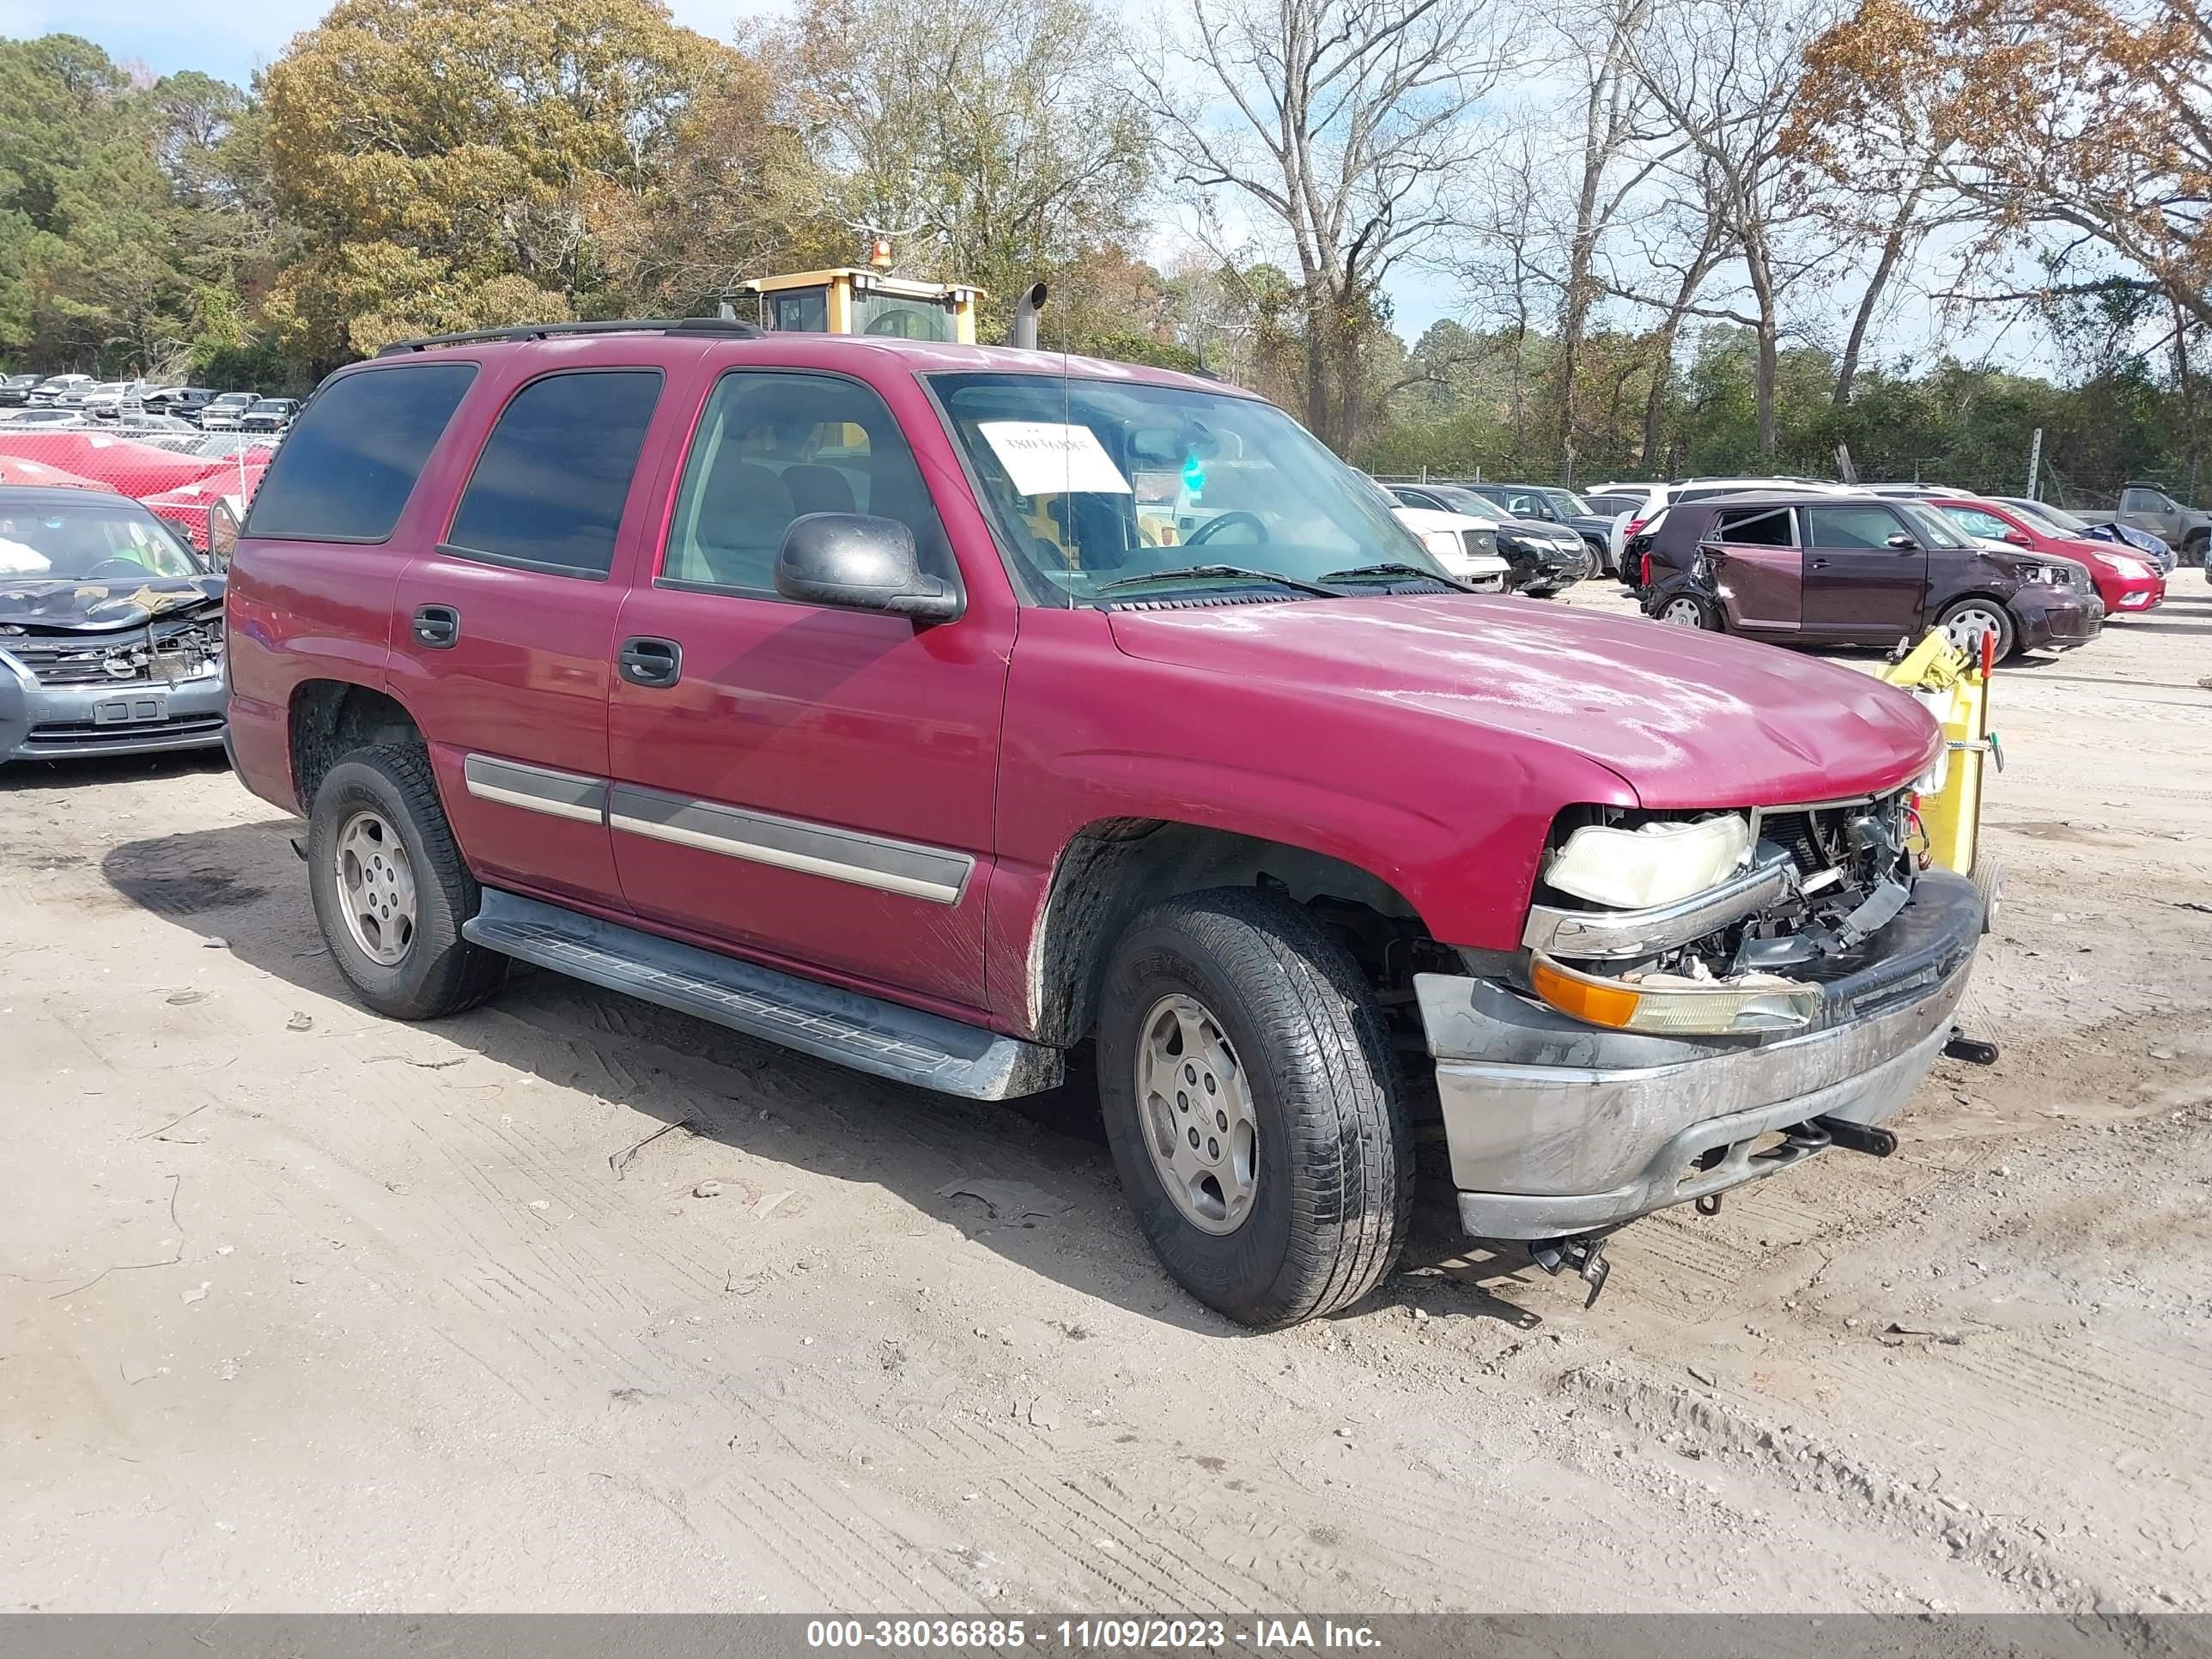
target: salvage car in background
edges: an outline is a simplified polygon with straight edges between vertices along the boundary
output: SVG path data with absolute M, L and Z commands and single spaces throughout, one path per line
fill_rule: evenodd
M 1889 646 L 1939 626 L 1961 647 L 1975 651 L 1987 634 L 2000 660 L 2019 649 L 2067 648 L 2094 639 L 2106 613 L 2084 565 L 2071 559 L 1982 547 L 1933 507 L 1918 501 L 1794 488 L 1672 504 L 1648 550 L 1651 576 L 1642 601 L 1646 614 L 1668 623 L 1785 643 Z
M 1432 484 L 1382 486 L 1398 503 L 1411 509 L 1455 513 L 1491 526 L 1498 551 L 1510 570 L 1506 586 L 1531 598 L 1550 598 L 1591 574 L 1597 562 L 1577 533 L 1541 520 L 1520 519 L 1508 514 L 1494 502 L 1467 485 Z
M 1969 496 L 1938 496 L 1924 503 L 1942 512 L 1967 534 L 1986 543 L 2025 549 L 2040 555 L 2075 561 L 2087 568 L 2108 616 L 2148 612 L 2164 602 L 2166 592 L 2166 577 L 2148 559 L 2124 546 L 2052 532 L 2045 522 L 1999 501 Z
M 251 404 L 239 418 L 240 430 L 266 434 L 279 433 L 289 426 L 297 411 L 299 400 L 289 398 L 262 398 Z
M 2179 551 L 2184 562 L 2212 568 L 2206 553 L 2212 545 L 2212 514 L 2179 504 L 2161 487 L 2148 482 L 2131 481 L 2122 489 L 2116 520 L 2121 525 L 2155 536 Z
M 1576 532 L 1592 550 L 1591 575 L 1611 566 L 1610 537 L 1616 514 L 1604 512 L 1565 487 L 1553 485 L 1482 483 L 1466 487 L 1516 519 L 1544 523 Z
M 249 392 L 224 392 L 204 404 L 200 415 L 200 424 L 203 431 L 238 431 L 244 414 L 258 400 L 256 394 Z
M 137 753 L 218 745 L 224 731 L 223 623 L 224 579 L 144 507 L 122 496 L 79 489 L 0 489 L 0 761 Z
M 2064 508 L 2031 498 L 1998 495 L 1987 498 L 2027 517 L 2055 535 L 2078 538 L 2118 545 L 2142 556 L 2163 574 L 2170 576 L 2181 562 L 2173 548 L 2159 537 L 2120 523 L 2111 513 Z
M 1498 526 L 1494 520 L 1445 509 L 1399 505 L 1393 503 L 1392 513 L 1419 538 L 1425 549 L 1449 574 L 1479 592 L 1508 592 L 1511 579 L 1511 565 L 1498 550 Z

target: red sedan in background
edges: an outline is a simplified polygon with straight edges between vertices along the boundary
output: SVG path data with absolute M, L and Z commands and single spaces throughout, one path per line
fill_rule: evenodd
M 2074 560 L 2087 567 L 2109 616 L 2147 612 L 2164 602 L 2166 579 L 2154 566 L 2124 545 L 2091 539 L 2057 536 L 2032 519 L 2005 504 L 1983 498 L 1935 498 L 1928 503 L 1942 510 L 1955 525 L 1974 537 Z

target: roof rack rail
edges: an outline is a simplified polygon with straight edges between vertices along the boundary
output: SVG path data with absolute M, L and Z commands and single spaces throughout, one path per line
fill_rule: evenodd
M 461 344 L 522 342 L 565 337 L 629 332 L 697 333 L 744 338 L 761 337 L 764 332 L 757 325 L 744 319 L 718 317 L 690 317 L 678 319 L 599 320 L 524 325 L 407 338 L 392 343 L 376 352 L 380 358 Z

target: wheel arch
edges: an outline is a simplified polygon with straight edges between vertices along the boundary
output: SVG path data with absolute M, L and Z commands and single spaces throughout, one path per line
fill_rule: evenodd
M 1393 926 L 1421 921 L 1417 908 L 1390 880 L 1336 855 L 1275 839 L 1178 820 L 1148 817 L 1115 817 L 1092 821 L 1072 836 L 1057 859 L 1028 948 L 1026 1001 L 1030 1027 L 1039 1042 L 1070 1047 L 1092 1031 L 1112 947 L 1139 913 L 1162 899 L 1214 888 L 1276 884 L 1300 903 L 1334 900 Z
M 287 714 L 293 785 L 303 813 L 312 809 L 316 792 L 332 765 L 345 754 L 357 748 L 386 744 L 425 745 L 421 726 L 407 706 L 388 691 L 341 678 L 313 678 L 301 681 L 292 690 Z

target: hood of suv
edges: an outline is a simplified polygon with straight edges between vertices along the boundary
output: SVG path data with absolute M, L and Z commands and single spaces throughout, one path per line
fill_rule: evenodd
M 1863 674 L 1759 643 L 1511 599 L 1400 597 L 1110 612 L 1113 638 L 1128 655 L 1245 679 L 1271 678 L 1303 693 L 1367 698 L 1439 715 L 1595 760 L 1625 780 L 1647 808 L 1777 805 L 1838 799 L 1892 787 L 1915 776 L 1932 761 L 1939 737 L 1934 721 L 1911 696 Z M 1376 784 L 1387 788 L 1407 757 L 1376 757 Z M 1434 729 L 1425 720 L 1407 721 L 1408 744 L 1423 742 Z

